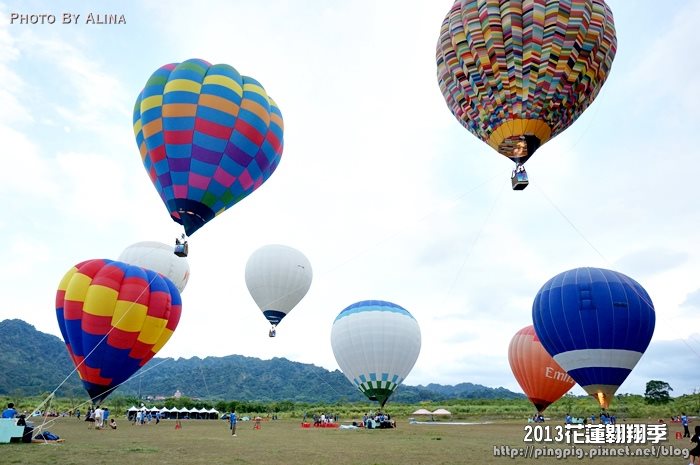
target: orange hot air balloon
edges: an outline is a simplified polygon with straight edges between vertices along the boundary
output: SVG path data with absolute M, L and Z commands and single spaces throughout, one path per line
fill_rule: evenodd
M 551 404 L 559 399 L 574 386 L 575 382 L 559 364 L 546 351 L 535 333 L 534 326 L 530 325 L 518 331 L 511 340 L 508 352 L 508 357 L 511 368 L 516 379 L 526 395 L 540 413 Z

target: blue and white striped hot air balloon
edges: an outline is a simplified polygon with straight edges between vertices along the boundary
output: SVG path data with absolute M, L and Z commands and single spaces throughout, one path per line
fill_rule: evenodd
M 622 273 L 598 268 L 577 268 L 556 275 L 541 288 L 534 300 L 532 314 L 535 330 L 544 347 L 553 357 L 584 390 L 598 400 L 602 408 L 606 408 L 617 390 L 635 366 L 649 345 L 655 326 L 655 311 L 650 297 L 640 284 Z
M 393 303 L 379 300 L 370 300 L 354 303 L 339 313 L 333 324 L 331 334 L 331 343 L 335 358 L 341 370 L 349 381 L 371 400 L 377 400 L 382 408 L 390 396 L 409 374 L 419 356 L 421 345 L 421 333 L 418 323 L 407 310 Z

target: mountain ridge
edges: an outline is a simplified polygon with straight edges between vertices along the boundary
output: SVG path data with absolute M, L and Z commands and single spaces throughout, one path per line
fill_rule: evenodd
M 154 398 L 172 396 L 177 390 L 187 397 L 246 401 L 341 402 L 363 401 L 367 399 L 338 370 L 330 371 L 319 366 L 292 361 L 279 356 L 268 360 L 239 355 L 228 355 L 221 357 L 161 358 L 155 357 L 125 383 L 115 390 L 115 394 Z M 31 325 L 20 319 L 0 320 L 0 371 L 4 372 L 0 380 L 0 395 L 32 396 L 55 391 L 61 397 L 87 397 L 85 392 L 62 340 L 56 336 L 38 331 Z M 391 398 L 392 402 L 413 403 L 430 400 L 437 401 L 449 399 L 520 398 L 524 396 L 501 387 L 494 388 L 466 382 L 454 386 L 431 383 L 425 386 L 401 385 Z

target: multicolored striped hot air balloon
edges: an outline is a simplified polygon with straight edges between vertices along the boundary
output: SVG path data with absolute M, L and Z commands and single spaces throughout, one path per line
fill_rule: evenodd
M 69 352 L 86 390 L 95 403 L 100 402 L 150 360 L 168 341 L 178 325 L 181 313 L 181 299 L 178 290 L 170 280 L 153 271 L 119 262 L 103 259 L 94 259 L 77 264 L 65 274 L 59 285 L 56 297 L 56 311 L 59 327 Z
M 133 121 L 134 132 L 145 168 L 174 221 L 183 225 L 187 235 L 191 235 L 214 217 L 237 203 L 263 184 L 277 168 L 283 149 L 283 121 L 279 108 L 258 81 L 240 74 L 232 67 L 225 64 L 212 65 L 200 59 L 191 59 L 180 63 L 168 64 L 155 71 L 136 100 Z
M 474 135 L 517 163 L 523 163 L 543 144 L 569 127 L 596 98 L 609 73 L 616 51 L 617 43 L 612 12 L 604 0 L 456 0 L 443 22 L 436 52 L 438 82 L 444 98 L 453 115 Z
M 602 408 L 607 408 L 616 391 L 639 361 L 651 341 L 655 325 L 655 311 L 650 297 L 640 284 L 622 273 L 598 268 L 577 268 L 558 274 L 547 282 L 536 295 L 533 305 L 532 316 L 535 330 L 543 346 L 559 365 L 588 393 L 598 400 Z
M 408 375 L 416 362 L 421 349 L 421 334 L 419 325 L 413 316 L 405 309 L 393 303 L 379 300 L 370 300 L 354 303 L 339 313 L 333 324 L 331 334 L 332 349 L 338 365 L 348 380 L 370 399 L 379 402 L 382 408 L 392 394 Z
M 557 401 L 575 385 L 574 381 L 566 372 L 546 351 L 539 340 L 532 325 L 518 330 L 511 340 L 508 351 L 508 359 L 515 378 L 528 398 L 536 408 L 538 412 L 542 412 L 551 404 Z

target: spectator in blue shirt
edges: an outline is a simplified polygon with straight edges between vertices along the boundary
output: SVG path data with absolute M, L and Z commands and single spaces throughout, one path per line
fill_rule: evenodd
M 235 409 L 233 409 L 230 414 L 229 419 L 231 432 L 232 436 L 236 437 L 236 430 L 237 418 L 236 414 Z
M 17 412 L 12 402 L 11 402 L 7 404 L 7 409 L 5 409 L 2 413 L 2 418 L 14 418 L 17 416 Z

